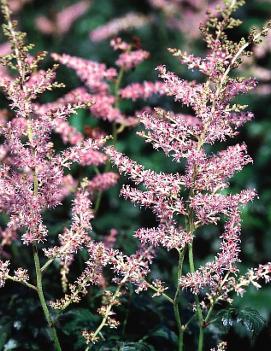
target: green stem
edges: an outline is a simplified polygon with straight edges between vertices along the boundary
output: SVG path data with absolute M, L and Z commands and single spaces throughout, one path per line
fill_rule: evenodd
M 117 130 L 117 126 L 115 122 L 114 121 L 112 128 L 112 138 L 114 146 L 116 144 L 118 135 Z
M 198 351 L 202 351 L 203 350 L 204 338 L 204 330 L 202 325 L 201 325 L 199 330 L 198 345 Z
M 128 301 L 127 304 L 126 311 L 123 323 L 122 324 L 122 330 L 121 335 L 122 333 L 123 337 L 125 337 L 125 333 L 128 321 L 129 315 L 131 309 L 130 306 L 131 308 L 132 298 L 132 289 L 129 285 L 128 297 Z
M 184 332 L 188 327 L 192 321 L 193 321 L 196 316 L 195 314 L 194 314 L 183 327 Z
M 54 261 L 54 259 L 49 259 L 41 268 L 41 273 L 43 273 Z
M 184 250 L 178 250 L 179 258 L 178 262 L 177 281 L 177 287 L 173 302 L 173 308 L 178 330 L 178 351 L 183 351 L 184 342 L 183 337 L 184 339 L 184 331 L 181 320 L 181 315 L 179 307 L 179 300 L 178 302 L 180 291 L 180 286 L 179 281 L 182 274 L 183 263 L 184 259 Z
M 197 316 L 198 316 L 199 328 L 198 347 L 198 351 L 202 351 L 203 350 L 204 332 L 203 326 L 204 322 L 203 314 L 201 309 L 199 300 L 198 295 L 195 295 L 196 306 Z M 190 272 L 193 273 L 195 272 L 194 260 L 193 255 L 193 248 L 192 244 L 193 243 L 189 244 L 189 262 Z
M 102 196 L 103 192 L 101 191 L 99 191 L 97 195 L 96 201 L 95 204 L 94 212 L 96 215 L 99 209 L 101 204 Z
M 204 320 L 205 325 L 207 325 L 208 322 L 212 314 L 214 307 L 214 303 L 210 308 L 207 314 L 205 319 Z
M 49 312 L 44 295 L 43 291 L 41 270 L 37 247 L 33 245 L 33 251 L 35 267 L 36 275 L 36 282 L 37 290 L 39 298 L 45 318 L 48 324 L 50 331 L 51 338 L 53 342 L 55 350 L 57 351 L 61 351 L 61 347 L 58 338 L 56 330 L 54 326 L 54 324 Z
M 119 108 L 119 92 L 121 84 L 124 74 L 124 70 L 122 67 L 120 70 L 117 78 L 116 81 L 114 88 L 114 93 L 116 101 L 115 102 L 115 107 L 118 108 Z
M 184 330 L 182 328 L 180 313 L 178 306 L 178 304 L 175 304 L 173 305 L 175 318 L 177 323 L 178 331 L 178 351 L 183 351 L 184 341 Z
M 35 286 L 31 284 L 26 281 L 17 280 L 19 279 L 13 276 L 8 275 L 5 277 L 9 280 L 13 280 L 11 281 L 16 282 L 26 286 L 36 291 L 37 291 L 37 290 L 36 286 Z
M 118 297 L 121 289 L 126 282 L 128 278 L 128 275 L 126 275 L 122 280 L 116 290 L 112 297 L 110 304 L 107 306 L 102 320 L 101 322 L 93 334 L 93 341 L 100 333 L 104 326 L 106 326 L 107 320 L 110 315 L 112 309 L 115 301 Z M 92 345 L 90 345 L 87 350 L 90 350 L 92 347 Z
M 219 299 L 219 293 L 222 292 L 223 288 L 224 285 L 226 281 L 227 281 L 230 274 L 230 272 L 227 272 L 227 273 L 222 281 L 219 289 L 218 290 L 217 296 L 214 298 L 212 302 L 208 312 L 204 320 L 204 325 L 206 326 L 209 321 L 210 318 L 212 314 L 213 310 L 215 306 L 215 305 Z

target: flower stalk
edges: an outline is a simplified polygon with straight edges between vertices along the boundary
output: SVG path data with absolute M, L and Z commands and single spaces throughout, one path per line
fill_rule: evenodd
M 40 302 L 44 315 L 49 327 L 50 335 L 54 345 L 55 351 L 60 351 L 62 350 L 60 344 L 56 330 L 54 325 L 54 321 L 53 321 L 48 308 L 46 302 L 44 295 L 42 281 L 42 274 L 41 270 L 39 257 L 38 253 L 38 249 L 35 245 L 33 248 L 33 254 L 35 266 L 36 278 L 36 287 Z
M 183 264 L 185 252 L 184 250 L 178 250 L 178 258 L 177 279 L 177 286 L 173 302 L 173 308 L 178 331 L 178 351 L 183 351 L 184 343 L 184 329 L 182 324 L 181 315 L 181 311 L 179 307 L 180 289 L 179 281 L 182 274 Z

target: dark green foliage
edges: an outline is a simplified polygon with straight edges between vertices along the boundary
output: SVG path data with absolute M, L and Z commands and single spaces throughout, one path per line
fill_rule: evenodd
M 230 327 L 235 329 L 243 334 L 245 334 L 255 340 L 255 337 L 259 334 L 266 323 L 265 319 L 262 316 L 258 311 L 250 307 L 246 307 L 241 309 L 232 307 L 220 311 L 215 317 L 217 325 L 222 328 L 225 332 L 229 332 Z

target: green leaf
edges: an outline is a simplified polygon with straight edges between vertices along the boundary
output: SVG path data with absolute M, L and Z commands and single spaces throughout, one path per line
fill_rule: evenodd
M 86 328 L 89 329 L 93 328 L 100 318 L 92 313 L 87 309 L 83 308 L 78 308 L 72 311 L 69 311 L 62 315 L 62 319 L 65 319 L 64 325 L 63 332 L 68 335 L 73 335 L 75 331 L 80 331 Z
M 152 333 L 151 332 L 151 336 L 159 337 L 170 341 L 174 343 L 176 343 L 178 338 L 177 337 L 177 336 L 173 331 L 168 328 L 164 326 L 163 327 L 158 329 Z
M 247 333 L 250 337 L 255 338 L 259 333 L 265 324 L 265 320 L 258 311 L 250 307 L 246 307 L 240 310 L 236 308 L 228 308 L 230 309 L 220 311 L 217 315 L 218 323 L 221 323 L 223 327 L 228 331 L 232 327 L 236 328 L 243 327 Z
M 249 307 L 245 308 L 246 309 L 241 310 L 239 314 L 237 319 L 237 323 L 242 323 L 249 332 L 251 332 L 253 336 L 254 336 L 258 335 L 261 330 L 264 326 L 265 324 L 265 320 L 258 311 Z

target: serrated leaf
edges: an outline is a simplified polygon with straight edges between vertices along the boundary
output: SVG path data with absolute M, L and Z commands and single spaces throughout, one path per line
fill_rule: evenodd
M 258 311 L 250 307 L 246 307 L 240 310 L 236 308 L 228 308 L 230 309 L 220 311 L 217 315 L 218 322 L 222 324 L 222 326 L 228 330 L 231 327 L 238 327 L 242 326 L 245 327 L 246 331 L 249 335 L 249 336 L 253 338 L 258 335 L 261 330 L 265 324 L 265 320 Z
M 81 330 L 84 328 L 89 328 L 95 325 L 95 323 L 99 320 L 99 316 L 93 314 L 90 310 L 83 308 L 78 308 L 73 311 L 69 311 L 61 318 L 65 317 L 67 319 L 64 324 L 64 333 L 69 334 L 73 331 L 76 330 Z
M 163 327 L 158 329 L 152 333 L 151 332 L 151 336 L 160 337 L 173 342 L 177 342 L 177 335 L 171 330 L 166 327 Z
M 265 320 L 258 311 L 249 307 L 245 308 L 246 309 L 241 310 L 238 316 L 237 322 L 243 324 L 249 332 L 251 332 L 253 336 L 254 336 L 258 335 L 261 330 L 264 326 L 265 324 Z

